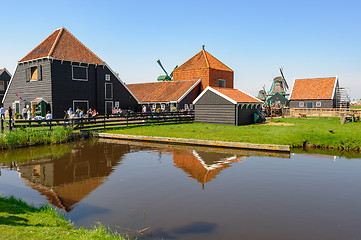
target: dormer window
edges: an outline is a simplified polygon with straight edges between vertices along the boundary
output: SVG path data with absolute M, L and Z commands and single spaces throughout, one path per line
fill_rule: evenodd
M 88 81 L 88 68 L 84 66 L 72 66 L 72 78 L 73 80 L 82 81 Z
M 225 88 L 226 87 L 225 80 L 219 79 L 218 82 L 218 86 L 222 88 Z

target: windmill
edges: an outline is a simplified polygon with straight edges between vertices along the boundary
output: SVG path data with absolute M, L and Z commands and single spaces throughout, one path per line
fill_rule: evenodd
M 174 70 L 178 67 L 178 65 L 174 68 L 170 75 L 169 76 L 167 72 L 162 65 L 160 60 L 157 60 L 157 62 L 162 69 L 165 73 L 167 75 L 162 75 L 157 78 L 157 81 L 173 81 L 173 74 Z
M 279 68 L 281 75 L 282 76 L 275 77 L 273 80 L 273 82 L 269 92 L 268 95 L 272 96 L 274 94 L 278 92 L 280 94 L 284 96 L 288 95 L 287 92 L 287 91 L 289 88 L 286 80 L 283 73 L 283 67 Z
M 284 84 L 282 84 L 285 91 L 286 93 L 288 91 L 289 87 L 283 73 L 283 69 L 284 68 L 280 67 L 280 71 L 282 78 L 282 83 Z

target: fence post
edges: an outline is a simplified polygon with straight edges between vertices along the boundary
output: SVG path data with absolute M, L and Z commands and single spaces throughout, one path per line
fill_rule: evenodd
M 3 122 L 4 122 L 2 116 L 1 119 L 1 132 L 2 134 L 4 129 Z
M 51 132 L 52 123 L 52 120 L 50 120 L 50 123 L 49 128 Z

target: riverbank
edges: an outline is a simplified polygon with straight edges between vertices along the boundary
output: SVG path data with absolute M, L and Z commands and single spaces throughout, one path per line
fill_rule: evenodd
M 70 222 L 66 220 L 53 209 L 48 206 L 37 208 L 31 206 L 20 200 L 11 197 L 7 198 L 0 196 L 0 239 L 114 239 L 125 240 L 119 234 L 110 232 L 106 227 L 100 225 L 91 230 L 74 227 Z
M 69 127 L 63 127 L 59 126 L 53 128 L 51 132 L 49 129 L 36 129 L 30 128 L 20 129 L 16 131 L 6 131 L 0 135 L 0 149 L 7 149 L 30 146 L 49 144 L 53 144 L 66 142 L 72 139 L 73 133 L 72 129 Z
M 361 151 L 361 122 L 352 122 L 341 125 L 338 118 L 274 118 L 266 124 L 257 124 L 242 126 L 215 125 L 199 123 L 172 125 L 156 125 L 135 127 L 104 131 L 106 133 L 147 136 L 158 137 L 180 138 L 206 140 L 249 143 L 260 144 L 267 144 L 288 145 L 292 148 L 299 148 L 308 147 L 356 151 Z

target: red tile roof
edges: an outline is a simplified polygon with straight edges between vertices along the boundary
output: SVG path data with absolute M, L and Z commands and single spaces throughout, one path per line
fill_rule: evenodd
M 330 77 L 326 78 L 322 78 L 302 79 L 296 79 L 294 83 L 291 95 L 290 100 L 307 100 L 328 99 L 332 99 L 336 82 L 337 82 L 337 78 L 335 77 Z
M 41 43 L 23 58 L 19 61 L 21 62 L 46 57 L 51 57 L 57 59 L 72 61 L 89 63 L 98 64 L 104 64 L 104 62 L 84 45 L 76 38 L 65 28 L 61 28 L 56 30 L 51 34 Z
M 174 71 L 182 71 L 198 69 L 203 68 L 209 68 L 233 72 L 233 70 L 228 67 L 216 58 L 203 49 L 198 53 L 180 66 Z
M 262 103 L 262 101 L 238 89 L 226 88 L 213 87 L 211 88 L 222 94 L 226 96 L 234 101 L 238 103 Z
M 147 83 L 131 84 L 126 85 L 128 88 L 141 103 L 150 102 L 164 102 L 177 101 L 189 90 L 196 84 L 200 84 L 200 80 L 188 80 L 184 81 L 180 81 L 158 82 Z

